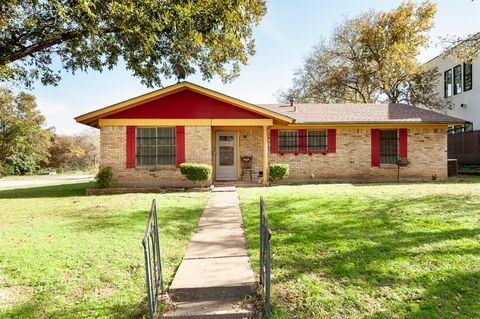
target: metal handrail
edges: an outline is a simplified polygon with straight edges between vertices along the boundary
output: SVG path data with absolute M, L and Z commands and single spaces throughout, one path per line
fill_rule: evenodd
M 160 245 L 158 226 L 158 222 L 155 199 L 151 203 L 151 208 L 146 228 L 142 242 L 144 248 L 145 264 L 148 299 L 148 305 L 150 318 L 154 319 L 158 303 L 159 295 L 164 293 Z
M 260 283 L 262 287 L 263 292 L 263 296 L 265 304 L 265 314 L 266 318 L 270 318 L 270 311 L 271 307 L 270 300 L 270 288 L 271 282 L 270 278 L 271 268 L 271 259 L 270 240 L 272 234 L 269 225 L 268 217 L 266 213 L 263 197 L 260 197 Z

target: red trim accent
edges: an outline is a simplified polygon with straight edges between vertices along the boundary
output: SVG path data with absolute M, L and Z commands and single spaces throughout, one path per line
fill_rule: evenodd
M 178 168 L 181 164 L 185 162 L 185 130 L 184 126 L 176 126 L 176 165 Z
M 324 155 L 328 153 L 327 151 L 317 151 L 307 150 L 305 151 L 278 151 L 277 153 L 281 154 L 279 155 L 289 154 L 293 154 L 297 155 L 302 154 L 306 154 L 310 155 L 315 154 L 322 154 Z
M 408 158 L 408 130 L 406 129 L 399 129 L 399 156 L 402 158 Z
M 136 127 L 134 126 L 127 126 L 126 133 L 126 167 L 129 168 L 135 168 L 136 166 Z
M 328 145 L 327 143 L 328 149 L 328 153 L 336 153 L 336 129 L 328 129 L 327 133 Z
M 380 130 L 378 129 L 371 129 L 371 166 L 374 167 L 379 167 L 380 165 Z
M 271 129 L 270 132 L 270 153 L 278 153 L 278 130 L 276 129 Z
M 111 115 L 104 118 L 112 118 L 121 119 L 130 118 L 134 119 L 143 118 L 174 119 L 242 119 L 246 118 L 251 119 L 259 119 L 267 117 L 213 98 L 188 90 L 185 90 L 152 100 L 139 105 Z
M 307 130 L 305 129 L 299 129 L 298 132 L 298 144 L 300 149 L 307 149 Z M 298 152 L 298 151 L 295 153 L 300 153 L 303 151 Z

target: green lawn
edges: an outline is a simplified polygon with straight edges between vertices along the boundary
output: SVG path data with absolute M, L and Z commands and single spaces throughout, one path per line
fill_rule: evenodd
M 143 249 L 141 243 L 152 199 L 156 197 L 161 237 L 163 265 L 167 286 L 171 282 L 173 274 L 179 264 L 206 203 L 209 193 L 137 194 L 106 196 L 85 196 L 85 189 L 93 185 L 87 183 L 23 188 L 18 190 L 0 188 L 0 318 L 140 318 L 146 316 L 146 293 Z
M 457 180 L 445 183 L 379 184 L 329 184 L 242 189 L 240 193 L 248 244 L 254 269 L 258 271 L 258 226 L 259 196 L 264 195 L 272 231 L 272 286 L 273 318 L 480 318 L 480 179 L 470 178 L 465 181 Z

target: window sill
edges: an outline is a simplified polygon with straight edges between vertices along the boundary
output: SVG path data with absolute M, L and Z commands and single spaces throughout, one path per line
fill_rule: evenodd
M 395 164 L 380 164 L 380 167 L 383 168 L 397 168 L 397 165 Z
M 316 154 L 320 154 L 325 155 L 329 152 L 327 151 L 277 151 L 279 152 L 276 152 L 282 156 L 286 154 L 295 154 L 293 155 L 306 154 L 311 155 Z
M 156 171 L 159 170 L 174 170 L 176 169 L 176 165 L 137 165 L 136 168 L 140 170 Z

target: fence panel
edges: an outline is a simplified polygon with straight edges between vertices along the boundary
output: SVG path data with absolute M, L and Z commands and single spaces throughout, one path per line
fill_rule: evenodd
M 146 276 L 148 299 L 148 304 L 150 319 L 154 319 L 158 303 L 159 295 L 164 293 L 161 258 L 160 244 L 156 206 L 155 198 L 152 202 L 150 213 L 142 242 L 144 249 Z
M 470 131 L 466 132 L 458 133 L 448 135 L 448 159 L 458 159 L 458 164 L 465 165 L 480 165 L 480 131 Z

